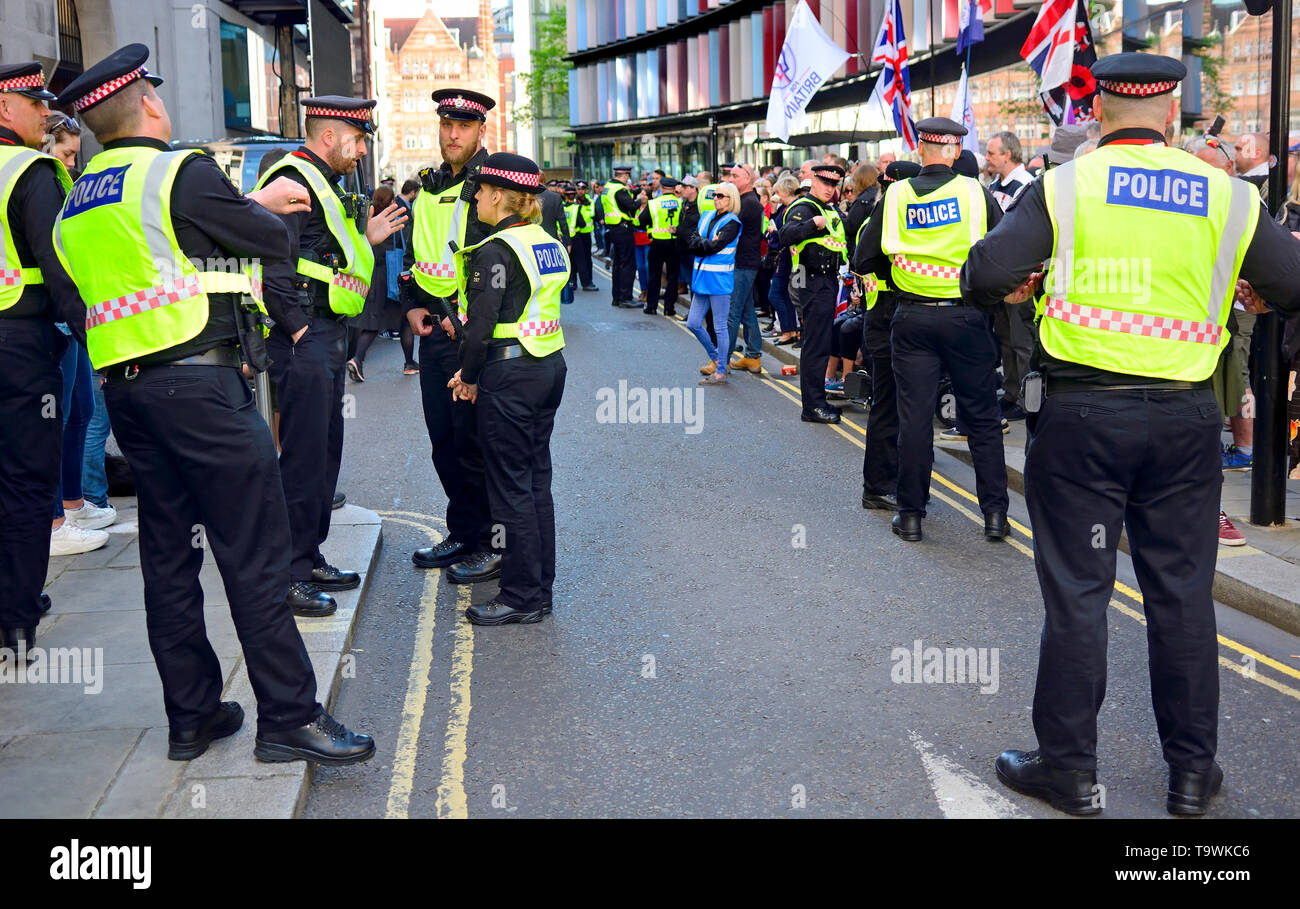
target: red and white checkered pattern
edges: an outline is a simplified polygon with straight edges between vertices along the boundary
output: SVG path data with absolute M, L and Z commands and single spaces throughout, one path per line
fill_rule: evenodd
M 919 132 L 918 134 L 921 141 L 940 144 L 960 144 L 962 141 L 962 137 L 956 135 L 931 133 L 927 132 Z
M 534 337 L 552 334 L 560 330 L 560 320 L 543 320 L 541 321 L 533 321 L 522 323 L 518 326 L 518 337 Z
M 16 286 L 22 283 L 21 269 L 0 269 L 0 286 Z
M 88 94 L 73 102 L 73 106 L 79 111 L 83 110 L 103 100 L 139 77 L 146 71 L 143 66 L 131 72 L 104 83 Z
M 479 170 L 479 174 L 501 177 L 522 185 L 531 186 L 540 186 L 540 174 L 504 170 L 483 166 Z
M 415 270 L 431 275 L 434 277 L 451 278 L 455 278 L 455 271 L 453 266 L 434 262 L 417 261 L 414 266 Z
M 939 278 L 949 280 L 957 280 L 960 275 L 960 267 L 952 267 L 923 263 L 909 259 L 900 254 L 895 254 L 893 261 L 894 266 L 906 271 L 922 276 Z
M 315 106 L 306 106 L 305 115 L 309 117 L 328 117 L 369 122 L 371 118 L 369 109 L 347 110 Z
M 1181 319 L 1105 309 L 1074 304 L 1060 298 L 1050 298 L 1045 310 L 1045 315 L 1077 326 L 1173 340 L 1218 345 L 1222 332 L 1222 327 L 1211 322 L 1195 322 Z
M 263 289 L 263 283 L 259 272 L 250 276 L 251 293 L 255 300 L 264 300 Z
M 177 282 L 169 282 L 99 303 L 87 310 L 86 325 L 87 331 L 122 318 L 139 314 L 193 297 L 203 293 L 203 288 L 197 275 L 190 275 Z
M 485 115 L 488 112 L 486 106 L 467 98 L 456 96 L 456 97 L 445 99 L 439 103 L 439 112 L 443 108 L 468 109 Z
M 847 246 L 846 241 L 829 236 L 824 238 L 820 241 L 822 245 L 833 250 L 846 250 Z
M 42 74 L 38 72 L 33 74 L 6 80 L 0 81 L 0 92 L 14 91 L 18 91 L 26 89 L 40 89 L 44 88 L 44 78 Z
M 349 290 L 362 296 L 367 296 L 369 289 L 369 284 L 356 277 L 342 273 L 337 273 L 334 277 L 332 283 L 344 289 Z
M 864 292 L 869 293 L 876 292 L 878 289 L 877 278 L 873 275 L 867 275 L 862 277 Z
M 1099 87 L 1106 91 L 1117 95 L 1142 97 L 1164 93 L 1172 91 L 1177 85 L 1177 81 L 1171 81 L 1148 83 L 1138 83 L 1106 81 L 1098 80 Z

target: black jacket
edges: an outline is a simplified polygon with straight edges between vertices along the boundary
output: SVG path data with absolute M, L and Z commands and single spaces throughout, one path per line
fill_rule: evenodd
M 761 265 L 761 256 L 762 228 L 764 213 L 763 204 L 756 191 L 752 190 L 740 195 L 740 210 L 738 216 L 741 222 L 741 234 L 736 254 L 735 269 L 758 269 Z

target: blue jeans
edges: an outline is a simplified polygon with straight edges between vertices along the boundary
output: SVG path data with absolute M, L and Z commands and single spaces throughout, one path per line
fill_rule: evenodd
M 63 499 L 74 500 L 82 498 L 82 479 L 83 453 L 87 430 L 94 412 L 94 396 L 91 365 L 85 349 L 71 338 L 60 364 L 62 375 L 62 399 L 64 422 L 59 496 L 54 504 L 54 518 L 64 517 Z
M 783 332 L 790 332 L 797 331 L 799 327 L 797 317 L 788 293 L 789 272 L 777 272 L 773 277 L 769 290 L 768 299 L 772 306 L 777 318 L 779 328 Z
M 635 254 L 637 274 L 640 282 L 640 288 L 643 293 L 648 293 L 649 283 L 648 255 L 649 245 L 637 245 L 635 248 Z
M 105 405 L 102 388 L 98 377 L 91 375 L 91 381 L 94 398 L 93 415 L 86 433 L 82 474 L 82 487 L 84 499 L 99 507 L 108 506 L 108 486 L 105 468 L 105 445 L 111 429 L 108 413 Z
M 722 352 L 729 348 L 726 318 L 730 305 L 730 297 L 724 294 L 712 295 L 693 293 L 686 325 L 700 341 L 712 361 L 716 362 L 718 372 L 723 375 L 727 373 L 728 361 L 727 356 Z M 718 340 L 718 347 L 714 346 L 704 325 L 705 311 L 711 311 L 714 330 Z
M 739 349 L 739 330 L 743 321 L 745 331 L 744 356 L 748 358 L 756 358 L 760 356 L 762 347 L 762 339 L 753 299 L 753 289 L 757 274 L 757 269 L 747 269 L 735 268 L 734 273 L 734 287 L 730 300 L 730 311 L 728 321 L 728 335 L 731 345 L 729 353 Z

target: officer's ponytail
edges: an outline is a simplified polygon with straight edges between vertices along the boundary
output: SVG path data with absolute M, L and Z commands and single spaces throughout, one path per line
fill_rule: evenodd
M 502 207 L 506 212 L 517 215 L 524 221 L 532 223 L 540 223 L 542 216 L 541 208 L 537 195 L 515 190 L 500 188 L 499 191 L 503 197 Z

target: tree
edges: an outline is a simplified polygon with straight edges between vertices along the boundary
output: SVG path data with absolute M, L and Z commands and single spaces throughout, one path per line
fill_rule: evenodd
M 567 118 L 568 74 L 573 65 L 567 60 L 567 24 L 565 7 L 558 3 L 537 24 L 537 46 L 531 53 L 531 72 L 518 74 L 524 85 L 525 101 L 514 108 L 514 116 L 522 124 L 563 116 Z

